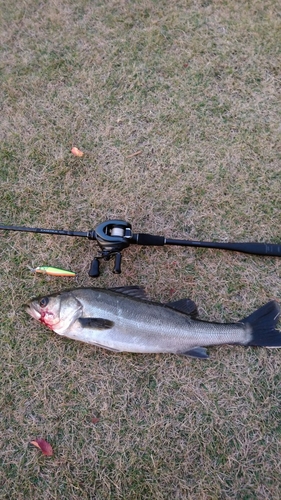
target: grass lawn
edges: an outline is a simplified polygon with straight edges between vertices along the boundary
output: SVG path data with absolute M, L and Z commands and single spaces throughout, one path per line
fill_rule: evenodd
M 280 81 L 280 6 L 277 0 L 230 1 L 80 0 L 27 0 L 2 2 L 0 40 L 1 119 L 0 124 L 0 223 L 86 231 L 111 217 L 130 221 L 134 231 L 173 237 L 213 241 L 255 241 L 280 243 L 281 128 Z M 1 385 L 1 441 L 0 498 L 4 500 L 183 500 L 269 500 L 281 498 L 281 422 L 280 417 L 281 351 L 227 346 L 209 349 L 210 359 L 205 361 L 166 355 L 118 354 L 59 337 L 29 317 L 22 306 L 32 297 L 70 287 L 142 285 L 152 300 L 165 301 L 189 297 L 197 303 L 201 319 L 223 322 L 240 320 L 271 299 L 281 300 L 281 260 L 221 251 L 173 247 L 130 247 L 123 252 L 122 274 L 112 274 L 112 263 L 102 263 L 100 278 L 89 278 L 88 269 L 98 247 L 88 239 L 0 231 Z M 77 271 L 77 278 L 58 278 L 31 274 L 30 269 L 44 264 Z M 53 456 L 47 457 L 29 442 L 38 437 L 46 439 L 53 447 Z M 74 145 L 86 153 L 76 158 L 70 152 Z

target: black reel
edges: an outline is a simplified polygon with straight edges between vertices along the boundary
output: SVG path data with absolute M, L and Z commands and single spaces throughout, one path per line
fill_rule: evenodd
M 131 224 L 125 221 L 112 219 L 104 222 L 98 225 L 95 230 L 95 238 L 100 248 L 100 252 L 93 260 L 90 267 L 89 274 L 90 277 L 98 277 L 100 273 L 99 270 L 101 260 L 109 261 L 111 258 L 115 257 L 115 262 L 113 270 L 113 273 L 117 274 L 121 274 L 121 251 L 125 248 L 129 246 L 132 237 Z

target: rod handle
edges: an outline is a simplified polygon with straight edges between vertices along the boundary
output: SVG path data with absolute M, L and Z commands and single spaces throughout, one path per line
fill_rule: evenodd
M 167 243 L 165 237 L 161 236 L 153 235 L 145 233 L 140 233 L 133 235 L 132 242 L 133 243 L 135 243 L 139 245 L 148 246 L 163 246 Z

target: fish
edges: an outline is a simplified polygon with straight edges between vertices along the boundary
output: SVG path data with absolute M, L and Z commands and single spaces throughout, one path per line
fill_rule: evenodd
M 198 312 L 196 304 L 191 299 L 182 299 L 165 303 L 149 301 L 143 288 L 136 286 L 105 288 L 79 288 L 63 291 L 29 301 L 26 310 L 29 315 L 48 327 L 54 332 L 61 336 L 80 341 L 99 347 L 118 352 L 145 353 L 170 353 L 198 358 L 209 358 L 206 347 L 226 344 L 248 346 L 258 346 L 272 348 L 281 347 L 281 332 L 275 328 L 280 314 L 280 306 L 274 299 L 258 309 L 253 313 L 236 323 L 218 323 L 198 320 Z

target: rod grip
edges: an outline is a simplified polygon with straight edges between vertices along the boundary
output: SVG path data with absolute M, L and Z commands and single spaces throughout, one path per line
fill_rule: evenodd
M 135 237 L 133 241 L 139 245 L 150 246 L 164 246 L 166 241 L 164 237 L 162 236 L 153 235 L 145 233 L 138 233 Z

